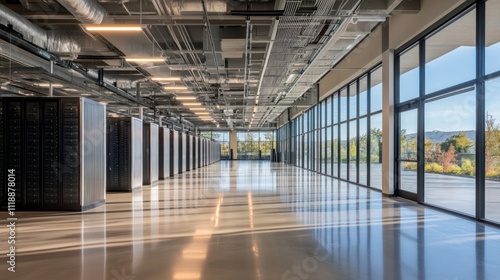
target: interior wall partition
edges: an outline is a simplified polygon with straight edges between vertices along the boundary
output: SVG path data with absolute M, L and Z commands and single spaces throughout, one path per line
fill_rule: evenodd
M 2 208 L 12 210 L 12 201 L 9 202 L 9 197 L 15 197 L 15 210 L 84 210 L 104 203 L 106 188 L 106 106 L 85 98 L 58 98 L 54 97 L 38 98 L 34 97 L 18 98 L 0 97 L 0 203 Z M 13 189 L 15 196 L 9 196 L 7 192 Z
M 107 177 L 106 191 L 131 191 L 135 188 L 142 187 L 143 181 L 143 160 L 142 156 L 143 148 L 143 129 L 142 120 L 131 117 L 108 117 L 107 120 Z
M 171 158 L 170 151 L 170 131 L 169 129 L 164 127 L 160 127 L 159 130 L 159 179 L 165 179 L 170 177 L 170 156 Z
M 158 181 L 159 169 L 159 128 L 157 124 L 151 123 L 144 123 L 143 128 L 143 184 L 150 185 Z

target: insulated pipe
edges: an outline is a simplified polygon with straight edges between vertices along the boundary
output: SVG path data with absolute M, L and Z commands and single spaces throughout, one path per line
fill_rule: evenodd
M 110 21 L 110 18 L 108 13 L 97 1 L 93 0 L 57 0 L 62 6 L 72 14 L 76 19 L 85 24 L 99 24 Z
M 34 24 L 20 15 L 11 10 L 0 3 L 0 23 L 6 26 L 11 25 L 13 30 L 22 35 L 23 39 L 28 41 L 39 47 L 47 50 L 50 52 L 61 52 L 76 53 L 80 52 L 80 46 L 67 34 L 63 34 L 60 32 L 53 32 L 47 31 Z

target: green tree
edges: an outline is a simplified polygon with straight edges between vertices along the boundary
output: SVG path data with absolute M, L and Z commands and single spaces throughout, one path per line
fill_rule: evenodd
M 449 150 L 451 145 L 453 145 L 457 153 L 468 153 L 470 148 L 473 146 L 473 141 L 469 139 L 465 133 L 464 132 L 460 132 L 454 135 L 453 135 L 448 138 L 441 144 L 441 148 L 443 152 L 445 152 Z
M 487 114 L 486 121 L 485 143 L 486 157 L 485 161 L 486 169 L 486 173 L 494 172 L 496 165 L 498 165 L 500 158 L 500 124 L 497 124 L 492 116 L 492 115 Z
M 374 163 L 382 163 L 382 132 L 379 128 L 375 128 L 371 130 L 371 162 Z M 404 137 L 406 137 L 406 130 L 404 130 Z

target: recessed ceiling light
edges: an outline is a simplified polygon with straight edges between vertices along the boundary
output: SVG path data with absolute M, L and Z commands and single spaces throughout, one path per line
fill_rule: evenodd
M 129 25 L 86 25 L 85 27 L 87 31 L 95 31 L 99 32 L 99 31 L 103 32 L 110 31 L 117 32 L 138 31 L 142 31 L 142 27 L 141 26 Z

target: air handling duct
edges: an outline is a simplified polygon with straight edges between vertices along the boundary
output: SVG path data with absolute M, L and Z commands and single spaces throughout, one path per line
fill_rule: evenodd
M 109 20 L 109 15 L 107 11 L 95 0 L 57 0 L 62 6 L 72 14 L 78 20 L 82 23 L 87 24 L 100 24 L 105 22 Z
M 6 26 L 11 25 L 13 30 L 22 35 L 24 39 L 50 52 L 61 53 L 78 53 L 81 49 L 78 43 L 72 39 L 70 35 L 63 32 L 53 31 L 47 31 L 39 27 L 8 8 L 0 3 L 0 23 Z

